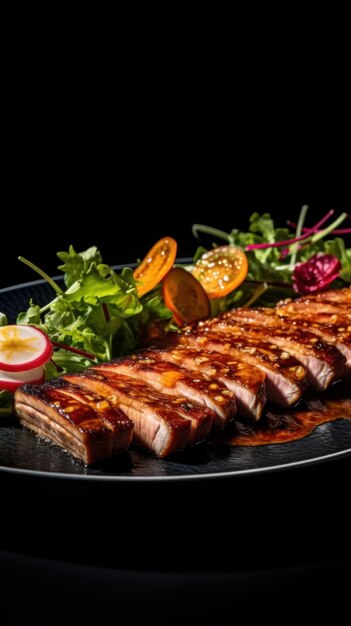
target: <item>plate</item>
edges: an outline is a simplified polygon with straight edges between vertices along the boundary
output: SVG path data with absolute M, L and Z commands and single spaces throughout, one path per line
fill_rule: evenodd
M 157 459 L 149 453 L 134 448 L 123 454 L 88 468 L 56 446 L 40 439 L 32 432 L 14 424 L 9 420 L 0 422 L 0 472 L 49 477 L 72 478 L 91 481 L 191 481 L 205 478 L 238 477 L 244 475 L 270 472 L 328 461 L 351 455 L 351 420 L 339 420 L 319 426 L 311 435 L 299 441 L 256 447 L 223 447 L 205 443 L 163 460 Z M 26 310 L 30 297 L 38 304 L 45 304 L 53 294 L 51 289 L 45 281 L 37 280 L 0 290 L 0 310 L 6 314 L 10 322 L 14 322 L 19 311 Z M 55 277 L 59 282 L 63 277 Z M 190 259 L 182 259 L 184 263 Z

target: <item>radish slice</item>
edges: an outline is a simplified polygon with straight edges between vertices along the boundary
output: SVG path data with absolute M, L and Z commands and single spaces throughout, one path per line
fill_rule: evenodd
M 0 328 L 0 370 L 11 372 L 19 372 L 33 369 L 45 364 L 51 358 L 52 352 L 52 346 L 50 341 L 46 334 L 34 326 L 26 325 L 7 325 Z
M 43 367 L 39 367 L 34 369 L 27 371 L 15 373 L 11 373 L 7 371 L 0 371 L 0 390 L 14 391 L 20 386 L 26 383 L 37 384 L 44 382 L 45 378 L 45 371 Z

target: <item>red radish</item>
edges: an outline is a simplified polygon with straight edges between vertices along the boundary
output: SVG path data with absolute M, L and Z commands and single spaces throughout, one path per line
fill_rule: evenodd
M 50 340 L 44 332 L 33 326 L 27 325 L 7 325 L 0 328 L 0 370 L 11 372 L 19 372 L 33 369 L 42 366 L 51 358 L 52 352 L 52 346 Z
M 14 391 L 20 386 L 26 383 L 37 384 L 44 382 L 45 378 L 45 371 L 43 367 L 39 367 L 34 369 L 22 372 L 14 373 L 6 371 L 0 371 L 0 391 L 4 390 L 9 391 Z

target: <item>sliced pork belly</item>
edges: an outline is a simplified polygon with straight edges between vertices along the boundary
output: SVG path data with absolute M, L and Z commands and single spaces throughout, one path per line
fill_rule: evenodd
M 152 450 L 156 455 L 163 457 L 171 453 L 182 449 L 189 443 L 194 443 L 206 438 L 212 426 L 213 412 L 209 409 L 195 405 L 181 397 L 168 397 L 152 388 L 141 380 L 137 380 L 108 371 L 104 372 L 90 369 L 80 373 L 64 375 L 65 379 L 90 391 L 97 392 L 122 409 L 134 423 L 134 438 L 139 444 Z
M 230 311 L 217 322 L 210 321 L 210 326 L 220 330 L 224 327 L 232 332 L 234 336 L 239 338 L 243 335 L 263 339 L 268 335 L 270 342 L 287 351 L 301 361 L 308 371 L 308 383 L 319 391 L 324 390 L 335 380 L 341 377 L 344 371 L 346 358 L 335 346 L 325 342 L 320 337 L 297 324 L 285 322 L 273 314 L 247 309 Z M 241 323 L 243 319 L 248 323 Z
M 312 313 L 309 309 L 289 314 L 281 314 L 281 309 L 271 309 L 267 308 L 251 309 L 246 309 L 238 309 L 234 313 L 234 319 L 242 321 L 254 325 L 267 328 L 278 327 L 299 329 L 313 334 L 319 336 L 326 343 L 333 344 L 345 358 L 345 360 L 342 370 L 338 373 L 343 377 L 351 378 L 351 319 L 344 315 L 330 315 L 323 313 Z
M 332 302 L 340 304 L 347 304 L 351 307 L 351 287 L 345 288 L 326 291 L 319 292 L 319 294 L 302 296 L 299 300 L 304 301 L 310 301 L 314 300 L 320 302 Z
M 321 314 L 333 316 L 336 315 L 341 315 L 351 319 L 351 307 L 347 304 L 340 304 L 329 301 L 305 300 L 300 300 L 300 299 L 292 301 L 288 299 L 277 304 L 276 309 L 277 313 L 282 315 L 309 314 L 317 315 Z
M 111 406 L 107 413 L 105 404 L 99 407 L 99 403 L 107 403 L 103 397 L 95 395 L 90 404 L 62 392 L 58 385 L 45 384 L 36 386 L 28 385 L 22 386 L 16 391 L 14 405 L 15 414 L 22 424 L 39 435 L 54 442 L 88 465 L 105 458 L 109 457 L 116 451 L 127 450 L 131 441 L 133 429 L 133 424 L 122 411 Z M 117 430 L 120 434 L 120 440 L 117 445 Z
M 240 360 L 243 364 L 247 363 L 261 369 L 266 375 L 266 384 L 267 398 L 273 402 L 283 406 L 293 405 L 301 397 L 305 384 L 307 371 L 299 361 L 285 351 L 281 350 L 275 345 L 271 344 L 267 341 L 263 341 L 246 337 L 236 338 L 229 330 L 220 332 L 200 327 L 169 335 L 164 341 L 165 345 L 172 346 L 177 345 L 188 346 L 194 349 L 219 352 Z
M 347 378 L 351 378 L 351 319 L 349 323 L 343 316 L 329 316 L 329 322 L 326 321 L 328 316 L 318 315 L 301 315 L 301 317 L 297 316 L 281 316 L 283 322 L 305 329 L 321 338 L 323 341 L 334 345 L 340 352 L 344 356 L 345 360 L 341 376 Z
M 150 358 L 180 365 L 192 371 L 196 376 L 200 374 L 210 380 L 219 381 L 235 394 L 237 407 L 239 415 L 256 421 L 261 417 L 266 400 L 265 373 L 259 369 L 232 357 L 216 352 L 208 352 L 204 350 L 193 350 L 188 347 L 178 346 L 162 350 L 149 350 L 139 354 L 144 358 Z
M 311 312 L 310 308 L 288 314 L 283 314 L 284 308 L 275 310 L 269 309 L 258 309 L 258 315 L 264 315 L 266 320 L 266 325 L 269 324 L 279 323 L 292 328 L 294 327 L 314 334 L 321 338 L 326 343 L 332 344 L 342 353 L 345 358 L 345 362 L 341 373 L 342 377 L 351 378 L 351 316 L 346 313 L 329 315 L 323 312 Z M 252 315 L 248 313 L 246 318 L 252 321 Z
M 277 305 L 275 309 L 270 309 L 274 314 L 282 316 L 289 316 L 307 320 L 307 319 L 311 319 L 322 324 L 338 324 L 341 326 L 351 326 L 351 311 L 341 308 L 336 304 L 331 304 L 324 302 L 298 302 L 291 302 L 281 305 Z
M 194 403 L 210 408 L 214 411 L 213 425 L 219 428 L 224 428 L 228 422 L 237 412 L 235 397 L 234 393 L 228 389 L 219 381 L 210 381 L 197 372 L 196 377 L 185 369 L 177 365 L 162 361 L 155 355 L 144 356 L 140 354 L 136 354 L 94 367 L 94 370 L 106 373 L 107 371 L 131 377 L 138 380 L 142 380 L 164 394 L 175 396 L 182 396 Z
M 110 425 L 113 435 L 113 451 L 118 452 L 121 450 L 126 450 L 130 445 L 133 435 L 133 423 L 122 410 L 115 406 L 100 394 L 89 392 L 59 377 L 48 382 L 45 386 L 58 390 L 69 399 L 77 400 L 78 403 L 82 403 L 94 409 L 101 418 Z

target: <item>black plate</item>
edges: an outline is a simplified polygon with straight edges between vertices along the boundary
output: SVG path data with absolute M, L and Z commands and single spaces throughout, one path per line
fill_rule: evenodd
M 148 453 L 134 449 L 127 453 L 88 468 L 54 445 L 41 440 L 33 433 L 9 421 L 0 423 L 0 471 L 20 474 L 23 473 L 35 476 L 53 476 L 65 478 L 80 478 L 84 480 L 123 481 L 145 481 L 186 480 L 227 476 L 238 476 L 255 473 L 262 473 L 316 463 L 351 455 L 351 420 L 343 420 L 340 415 L 341 420 L 319 426 L 312 434 L 301 440 L 289 443 L 251 447 L 239 447 L 227 448 L 206 444 L 201 444 L 192 449 L 173 456 L 165 460 L 158 460 Z M 0 310 L 6 314 L 10 322 L 14 322 L 18 312 L 26 309 L 30 298 L 40 304 L 45 304 L 53 295 L 52 291 L 45 281 L 35 281 L 0 290 Z

